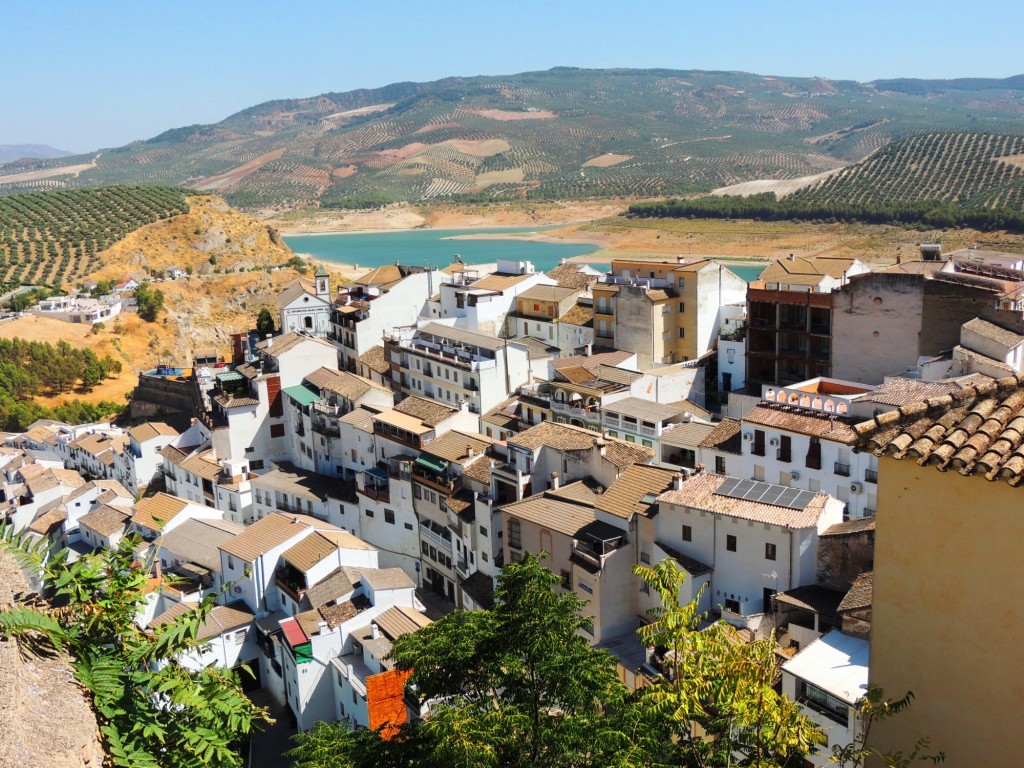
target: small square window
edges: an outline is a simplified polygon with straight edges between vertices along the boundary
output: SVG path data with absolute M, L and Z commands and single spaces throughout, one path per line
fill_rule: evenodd
M 375 516 L 374 510 L 370 509 L 366 509 L 366 516 L 371 518 Z
M 776 560 L 776 544 L 772 543 L 765 543 L 765 558 L 772 561 Z
M 395 524 L 395 511 L 388 509 L 384 509 L 384 518 L 386 523 L 391 524 Z
M 737 550 L 737 536 L 729 534 L 726 538 L 726 547 L 727 551 L 736 552 Z
M 692 542 L 692 526 L 683 524 L 682 527 L 682 540 L 686 542 Z
M 410 523 L 407 522 L 403 524 L 406 530 L 413 530 L 414 526 Z

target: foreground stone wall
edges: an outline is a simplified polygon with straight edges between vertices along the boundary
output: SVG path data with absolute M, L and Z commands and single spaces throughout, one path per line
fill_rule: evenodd
M 63 655 L 46 658 L 23 655 L 16 640 L 0 640 L 0 765 L 21 768 L 99 768 L 103 763 L 103 753 L 98 741 L 97 724 L 87 695 L 74 681 L 69 658 Z M 8 556 L 0 553 L 0 611 L 21 599 L 31 590 L 17 563 Z

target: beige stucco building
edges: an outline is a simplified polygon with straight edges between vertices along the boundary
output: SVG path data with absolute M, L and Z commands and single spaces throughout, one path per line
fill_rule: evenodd
M 720 307 L 730 304 L 743 304 L 747 286 L 744 281 L 719 263 L 707 259 L 685 263 L 678 261 L 612 260 L 608 274 L 593 286 L 595 343 L 637 352 L 639 370 L 696 359 L 710 349 L 717 335 Z
M 873 726 L 872 741 L 879 749 L 910 749 L 919 737 L 930 737 L 933 750 L 945 751 L 948 765 L 980 767 L 1013 765 L 1024 690 L 1024 657 L 1020 639 L 1024 625 L 1021 603 L 1024 583 L 1015 568 L 1024 536 L 1023 492 L 1024 454 L 1020 447 L 1024 426 L 1024 379 L 1010 377 L 895 410 L 857 426 L 862 448 L 880 454 L 879 513 L 876 522 L 874 587 L 869 680 L 895 699 L 912 690 L 916 698 L 908 711 Z

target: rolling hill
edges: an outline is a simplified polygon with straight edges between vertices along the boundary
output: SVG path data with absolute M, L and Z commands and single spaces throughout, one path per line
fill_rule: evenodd
M 267 102 L 237 113 L 216 124 L 174 128 L 148 140 L 94 154 L 0 165 L 0 193 L 43 187 L 70 187 L 117 183 L 172 184 L 213 191 L 244 208 L 275 211 L 316 203 L 324 206 L 361 207 L 389 200 L 427 201 L 449 198 L 472 200 L 515 197 L 562 199 L 624 195 L 647 196 L 694 193 L 755 179 L 790 179 L 826 172 L 858 161 L 895 140 L 931 130 L 1024 134 L 1024 79 L 928 81 L 900 80 L 865 83 L 720 71 L 558 69 L 498 77 L 451 78 L 429 83 L 397 83 L 386 87 Z
M 793 194 L 792 199 L 811 203 L 871 205 L 932 200 L 955 203 L 964 207 L 1024 209 L 1024 135 L 1004 135 L 956 132 L 917 135 L 888 145 L 867 159 L 836 172 L 825 179 Z
M 69 156 L 73 153 L 51 147 L 47 145 L 31 144 L 20 144 L 18 145 L 0 145 L 0 163 L 9 163 L 24 158 L 56 158 Z

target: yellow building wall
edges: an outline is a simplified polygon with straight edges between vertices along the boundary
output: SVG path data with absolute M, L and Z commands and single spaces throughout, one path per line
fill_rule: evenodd
M 994 767 L 1020 764 L 1016 740 L 1024 726 L 1024 575 L 1019 564 L 1024 547 L 1024 488 L 1012 488 L 1004 481 L 990 482 L 979 476 L 966 476 L 917 465 L 914 461 L 883 458 L 880 466 L 871 644 L 871 681 L 895 699 L 912 690 L 916 699 L 907 711 L 874 726 L 871 743 L 880 748 L 910 750 L 918 737 L 930 737 L 933 749 L 945 751 L 948 766 Z

